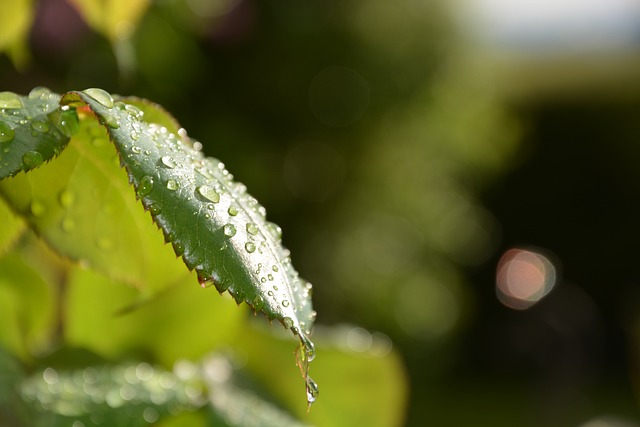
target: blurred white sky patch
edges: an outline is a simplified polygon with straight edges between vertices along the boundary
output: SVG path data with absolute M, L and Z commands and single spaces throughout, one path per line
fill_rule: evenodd
M 460 0 L 456 2 L 458 15 L 462 21 L 463 28 L 467 29 L 473 38 L 485 43 L 491 48 L 535 52 L 577 52 L 582 53 L 636 50 L 640 48 L 640 0 Z

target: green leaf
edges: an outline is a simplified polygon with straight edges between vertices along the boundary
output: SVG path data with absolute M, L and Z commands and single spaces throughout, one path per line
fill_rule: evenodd
M 11 253 L 0 259 L 0 324 L 0 344 L 17 356 L 25 360 L 45 349 L 50 337 L 50 333 L 55 324 L 54 296 L 53 291 L 33 268 L 25 263 L 20 255 Z
M 123 38 L 128 38 L 148 7 L 150 0 L 69 0 L 73 4 L 92 28 L 107 37 L 110 41 L 114 42 Z
M 111 359 L 131 354 L 150 355 L 168 367 L 181 358 L 199 359 L 211 351 L 228 345 L 233 336 L 240 333 L 238 325 L 244 322 L 245 313 L 231 301 L 212 298 L 212 290 L 195 286 L 195 274 L 187 276 L 183 281 L 141 304 L 136 290 L 91 271 L 77 268 L 70 272 L 65 297 L 64 333 L 66 342 L 77 347 L 89 349 L 103 357 Z M 179 262 L 174 262 L 182 268 Z
M 176 259 L 170 247 L 166 246 L 160 233 L 136 200 L 126 174 L 119 165 L 118 155 L 105 130 L 92 115 L 81 113 L 80 128 L 57 159 L 33 171 L 0 181 L 0 193 L 14 211 L 24 218 L 31 227 L 57 252 L 96 270 L 107 276 L 136 287 L 143 292 L 143 297 L 151 297 L 154 293 L 181 281 L 189 275 Z
M 271 319 L 277 319 L 301 339 L 302 347 L 301 367 L 313 395 L 315 385 L 306 375 L 308 361 L 314 357 L 313 346 L 308 337 L 315 315 L 311 307 L 310 292 L 311 286 L 300 278 L 292 266 L 288 251 L 282 247 L 279 227 L 266 220 L 264 208 L 246 192 L 244 185 L 236 183 L 220 161 L 203 157 L 183 131 L 178 136 L 159 124 L 145 122 L 141 109 L 122 101 L 115 102 L 109 94 L 97 88 L 82 92 L 69 92 L 63 96 L 62 103 L 74 107 L 82 106 L 86 103 L 106 127 L 142 203 L 163 231 L 166 240 L 172 243 L 176 254 L 181 256 L 189 269 L 195 269 L 201 283 L 212 282 L 220 292 L 228 291 L 238 303 L 245 301 L 257 311 L 262 311 Z
M 33 0 L 13 0 L 0 2 L 0 52 L 5 51 L 12 59 L 15 65 L 19 68 L 25 65 L 28 56 L 27 52 L 27 41 L 34 14 Z
M 0 198 L 0 255 L 2 255 L 15 241 L 21 234 L 24 229 L 24 222 L 10 210 L 9 206 Z
M 21 171 L 27 171 L 38 167 L 58 154 L 64 149 L 77 125 L 77 117 L 74 110 L 60 111 L 58 104 L 60 97 L 44 88 L 36 88 L 26 97 L 9 92 L 0 92 L 0 179 L 15 175 Z

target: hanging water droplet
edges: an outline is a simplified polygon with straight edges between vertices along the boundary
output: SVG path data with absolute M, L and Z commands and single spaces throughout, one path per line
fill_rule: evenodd
M 38 217 L 42 216 L 45 212 L 46 208 L 45 207 L 41 202 L 35 200 L 31 202 L 30 206 L 30 210 L 33 215 L 33 216 Z
M 148 208 L 152 215 L 157 215 L 161 213 L 161 208 L 159 204 L 153 203 L 148 207 Z
M 39 152 L 35 151 L 28 151 L 23 154 L 22 158 L 23 166 L 24 170 L 27 171 L 37 167 L 41 165 L 44 160 L 42 156 Z
M 247 232 L 251 235 L 255 235 L 258 234 L 259 229 L 258 228 L 254 223 L 248 223 L 246 224 L 246 228 Z
M 178 189 L 178 183 L 173 179 L 169 179 L 167 182 L 167 189 L 174 191 Z
M 284 317 L 283 320 L 283 325 L 288 329 L 292 328 L 294 324 L 293 320 L 289 317 Z
M 254 243 L 252 242 L 246 242 L 245 245 L 245 250 L 249 253 L 253 253 L 256 249 L 256 247 Z
M 18 95 L 14 93 L 10 92 L 0 92 L 0 108 L 13 109 L 18 109 L 23 108 L 23 104 Z
M 0 143 L 9 142 L 13 140 L 15 136 L 15 131 L 7 124 L 3 122 L 0 122 Z
M 49 131 L 49 125 L 47 122 L 40 120 L 36 120 L 31 123 L 31 129 L 35 131 L 41 133 L 45 133 Z
M 226 224 L 223 228 L 223 232 L 225 236 L 229 237 L 233 237 L 236 233 L 236 227 L 232 224 Z
M 199 187 L 198 186 L 197 190 L 201 196 L 202 196 L 208 200 L 215 203 L 218 203 L 220 199 L 220 195 L 211 187 L 206 185 L 203 185 Z
M 176 167 L 176 164 L 173 158 L 169 156 L 163 156 L 161 159 L 162 162 L 165 167 L 172 169 Z
M 307 400 L 309 405 L 313 404 L 316 401 L 319 394 L 319 390 L 317 385 L 311 378 L 307 376 L 306 381 L 306 386 Z
M 231 216 L 236 216 L 238 213 L 238 211 L 236 207 L 232 205 L 228 209 L 228 214 Z
M 103 90 L 98 88 L 91 88 L 81 91 L 85 94 L 89 96 L 103 106 L 110 109 L 114 107 L 114 101 L 110 94 Z
M 153 188 L 153 178 L 150 176 L 146 176 L 142 177 L 138 185 L 138 194 L 140 197 L 144 197 L 150 194 Z
M 67 208 L 71 207 L 71 206 L 75 200 L 75 195 L 70 191 L 65 189 L 60 192 L 59 197 L 58 199 L 60 204 L 63 208 Z

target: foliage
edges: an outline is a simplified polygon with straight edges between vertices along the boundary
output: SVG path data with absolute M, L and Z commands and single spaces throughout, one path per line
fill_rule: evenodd
M 242 301 L 291 330 L 301 343 L 295 358 L 305 380 L 309 405 L 317 399 L 317 386 L 306 373 L 316 351 L 309 338 L 315 314 L 310 305 L 311 286 L 294 271 L 287 250 L 282 247 L 280 227 L 267 221 L 264 208 L 238 184 L 220 161 L 202 156 L 199 143 L 190 139 L 173 118 L 156 105 L 140 99 L 115 97 L 98 88 L 58 95 L 39 87 L 26 96 L 0 92 L 1 175 L 0 190 L 4 232 L 0 273 L 0 297 L 4 307 L 0 338 L 9 367 L 17 356 L 33 375 L 15 374 L 2 404 L 18 399 L 22 403 L 6 415 L 18 425 L 66 425 L 71 418 L 86 423 L 141 425 L 161 421 L 169 425 L 186 413 L 196 411 L 198 422 L 221 420 L 228 425 L 298 425 L 312 422 L 292 399 L 293 379 L 274 357 L 249 358 L 265 336 L 236 309 L 214 307 L 196 294 L 195 275 L 203 288 L 210 282 L 221 292 L 227 291 L 239 305 Z M 327 411 L 318 410 L 315 419 L 330 425 L 370 424 L 383 426 L 394 422 L 403 399 L 399 367 L 388 349 L 375 355 L 375 346 L 367 349 L 382 366 L 368 366 L 342 350 L 332 362 L 327 376 L 344 362 L 351 375 L 357 375 L 356 391 L 377 380 L 383 410 L 375 418 L 352 411 L 367 400 L 340 410 L 340 400 L 329 399 Z M 195 365 L 183 359 L 199 360 L 212 351 L 218 352 Z M 281 345 L 268 338 L 263 346 L 277 348 Z M 181 268 L 173 255 L 181 257 L 188 269 Z M 377 398 L 375 393 L 366 393 L 368 400 Z M 33 414 L 29 406 L 45 411 Z

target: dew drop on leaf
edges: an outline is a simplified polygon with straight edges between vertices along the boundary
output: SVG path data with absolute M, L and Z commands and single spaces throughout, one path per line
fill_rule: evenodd
M 145 176 L 141 178 L 141 179 L 138 186 L 138 195 L 142 197 L 144 197 L 150 194 L 153 188 L 153 186 L 154 182 L 152 177 L 150 176 Z
M 236 207 L 234 206 L 230 206 L 228 209 L 228 214 L 231 216 L 236 216 L 238 213 L 238 211 Z
M 49 126 L 47 122 L 40 120 L 36 120 L 31 123 L 31 128 L 35 131 L 41 133 L 45 133 L 49 131 Z
M 232 224 L 227 224 L 223 227 L 223 231 L 225 235 L 225 236 L 232 237 L 236 234 L 236 227 Z
M 69 109 L 61 112 L 59 118 L 58 124 L 57 125 L 62 133 L 66 136 L 69 137 L 73 136 L 79 130 L 80 126 L 78 118 L 77 113 L 74 109 Z
M 152 203 L 148 208 L 152 215 L 157 215 L 161 213 L 161 209 L 160 205 L 156 204 L 157 203 Z
M 173 179 L 169 179 L 167 182 L 167 189 L 174 191 L 178 189 L 178 185 L 177 181 Z
M 89 96 L 95 100 L 103 106 L 110 109 L 114 107 L 114 101 L 110 94 L 103 90 L 98 88 L 90 88 L 85 90 L 82 92 Z
M 19 97 L 15 93 L 9 92 L 0 92 L 0 108 L 15 109 L 19 109 L 24 107 Z
M 176 167 L 176 164 L 173 158 L 169 156 L 163 156 L 161 159 L 162 162 L 165 167 L 172 169 Z
M 251 235 L 255 235 L 257 234 L 259 230 L 257 226 L 253 223 L 247 223 L 246 225 L 246 229 L 249 234 Z
M 31 213 L 36 217 L 38 217 L 42 216 L 45 212 L 45 206 L 40 202 L 35 200 L 31 202 L 30 209 Z
M 51 92 L 48 88 L 42 87 L 35 87 L 29 92 L 28 97 L 31 99 L 41 99 L 43 100 L 48 98 L 51 96 Z
M 199 187 L 198 186 L 197 190 L 199 194 L 208 200 L 215 203 L 218 203 L 220 199 L 220 195 L 211 187 L 206 185 L 203 185 Z
M 22 161 L 24 166 L 24 170 L 30 170 L 39 166 L 43 163 L 44 160 L 42 154 L 36 151 L 28 151 L 22 155 Z
M 245 244 L 245 250 L 249 253 L 253 253 L 256 249 L 256 247 L 254 243 L 252 242 L 248 242 L 246 243 Z
M 75 195 L 71 191 L 64 189 L 66 190 L 61 191 L 59 195 L 59 201 L 60 205 L 64 208 L 69 208 L 73 203 L 75 199 Z
M 15 131 L 7 124 L 3 122 L 0 122 L 0 143 L 5 142 L 9 142 L 13 140 L 15 135 Z

